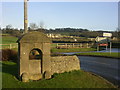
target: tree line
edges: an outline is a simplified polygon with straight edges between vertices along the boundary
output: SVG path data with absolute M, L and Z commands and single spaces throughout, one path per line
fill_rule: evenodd
M 50 35 L 50 33 L 54 34 L 58 34 L 72 36 L 84 37 L 89 38 L 94 38 L 98 36 L 102 36 L 104 32 L 112 33 L 112 37 L 118 37 L 119 39 L 120 34 L 120 30 L 118 29 L 114 31 L 106 31 L 108 30 L 104 31 L 101 30 L 97 31 L 92 31 L 87 29 L 77 28 L 60 28 L 50 29 L 46 29 L 44 28 L 44 24 L 42 23 L 39 24 L 41 25 L 37 25 L 34 23 L 30 23 L 30 27 L 29 25 L 28 30 L 29 32 L 33 31 L 37 31 L 42 32 L 48 34 L 49 33 Z M 0 28 L 0 32 L 1 30 L 3 34 L 8 34 L 18 37 L 20 36 L 24 33 L 24 29 L 20 29 L 18 30 L 17 28 L 13 28 L 12 25 L 7 25 L 6 28 Z

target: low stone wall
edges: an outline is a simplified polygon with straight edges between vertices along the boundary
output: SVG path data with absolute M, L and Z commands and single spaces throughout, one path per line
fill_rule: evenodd
M 56 73 L 60 73 L 67 72 L 74 70 L 80 70 L 80 61 L 77 56 L 54 56 L 56 57 L 51 57 L 51 72 L 52 74 Z

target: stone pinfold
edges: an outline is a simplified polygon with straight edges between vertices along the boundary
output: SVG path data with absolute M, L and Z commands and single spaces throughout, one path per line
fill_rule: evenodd
M 80 63 L 78 58 L 76 57 L 78 56 L 67 56 L 51 57 L 50 54 L 50 49 L 51 41 L 46 35 L 41 32 L 30 32 L 26 34 L 19 38 L 17 42 L 18 42 L 18 55 L 19 59 L 18 63 L 19 69 L 18 67 L 19 72 L 19 76 L 21 77 L 23 82 L 27 82 L 30 80 L 28 79 L 35 80 L 39 80 L 43 78 L 47 79 L 51 78 L 51 74 L 52 75 L 55 73 L 62 73 L 68 71 L 75 70 L 79 70 L 80 68 Z

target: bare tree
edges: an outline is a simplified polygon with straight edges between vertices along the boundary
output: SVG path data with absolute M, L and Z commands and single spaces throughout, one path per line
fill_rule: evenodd
M 40 29 L 44 29 L 44 22 L 42 20 L 39 25 Z
M 0 34 L 2 34 L 2 30 L 0 25 Z
M 39 28 L 38 27 L 36 23 L 30 23 L 30 28 L 31 30 L 35 30 Z
M 12 25 L 10 24 L 8 25 L 6 25 L 6 30 L 10 30 L 12 27 Z
M 116 30 L 118 33 L 120 31 L 120 27 L 119 26 Z
M 42 20 L 39 24 L 39 28 L 38 31 L 43 32 L 44 32 L 44 22 Z

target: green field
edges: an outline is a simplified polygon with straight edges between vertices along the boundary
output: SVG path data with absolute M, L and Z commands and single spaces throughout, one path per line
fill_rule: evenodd
M 100 77 L 87 72 L 81 71 L 83 70 L 77 71 L 67 72 L 60 74 L 54 74 L 52 79 L 47 80 L 43 79 L 38 81 L 32 81 L 25 83 L 20 81 L 16 78 L 17 74 L 17 65 L 16 63 L 5 61 L 7 62 L 2 62 L 2 70 L 3 68 L 2 73 L 3 71 L 2 76 L 2 88 L 114 88 L 116 87 L 107 81 Z
M 62 49 L 52 48 L 51 51 L 51 53 L 64 52 L 81 52 L 92 51 L 96 51 L 96 49 L 94 48 L 74 48 L 66 49 Z M 86 55 L 99 56 L 103 56 L 116 57 L 120 57 L 120 53 L 110 53 L 112 54 L 108 53 L 102 53 L 94 52 L 96 53 L 91 52 L 89 53 L 80 53 L 75 55 Z M 2 43 L 5 44 L 16 43 L 16 42 L 18 38 L 11 36 L 7 35 L 9 36 L 3 36 L 2 39 Z M 56 47 L 56 44 L 54 43 L 50 46 L 52 47 Z M 18 49 L 13 49 L 16 50 Z
M 109 57 L 120 58 L 120 53 L 116 53 L 112 52 L 114 53 L 106 52 L 92 52 L 88 53 L 79 53 L 75 55 L 83 55 L 96 56 L 100 56 Z
M 53 48 L 57 46 L 56 45 L 54 42 L 52 45 L 51 43 L 51 49 L 52 47 L 51 52 L 55 53 L 58 52 L 78 52 L 91 51 L 96 51 L 96 49 L 92 48 L 77 48 L 63 49 L 59 49 Z M 2 44 L 5 44 L 16 43 L 16 42 L 18 39 L 18 38 L 11 36 L 3 36 L 2 39 Z
M 5 44 L 16 43 L 16 41 L 19 39 L 17 37 L 9 36 L 3 36 L 2 39 L 2 44 Z

